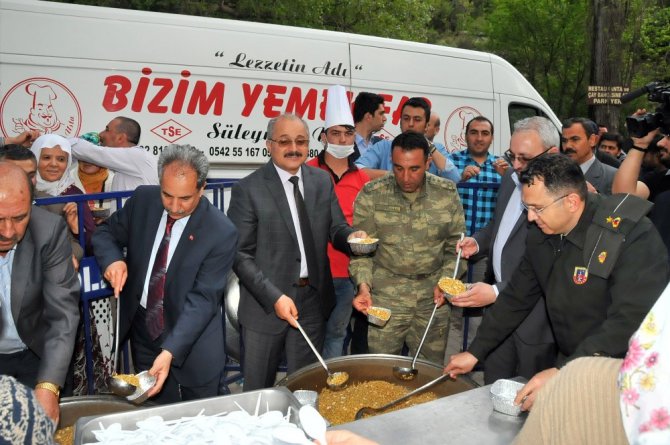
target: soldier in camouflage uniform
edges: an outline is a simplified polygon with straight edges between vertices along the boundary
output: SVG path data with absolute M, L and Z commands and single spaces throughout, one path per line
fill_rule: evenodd
M 455 184 L 426 172 L 429 162 L 429 146 L 422 134 L 407 132 L 395 137 L 392 147 L 393 175 L 387 175 L 365 185 L 354 203 L 354 226 L 381 240 L 375 254 L 371 256 L 353 257 L 350 264 L 350 273 L 358 291 L 354 301 L 354 308 L 365 313 L 372 304 L 390 309 L 393 315 L 383 328 L 370 326 L 368 337 L 370 353 L 399 354 L 405 342 L 413 355 L 417 349 L 435 304 L 439 306 L 420 354 L 425 359 L 438 363 L 443 363 L 448 333 L 450 309 L 437 285 L 439 278 L 453 275 L 456 259 L 454 253 L 461 233 L 465 230 L 464 215 Z

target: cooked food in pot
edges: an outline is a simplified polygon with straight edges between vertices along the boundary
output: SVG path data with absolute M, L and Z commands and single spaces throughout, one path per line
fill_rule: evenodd
M 74 426 L 67 426 L 69 427 L 62 428 L 57 430 L 54 435 L 54 441 L 59 445 L 74 445 Z

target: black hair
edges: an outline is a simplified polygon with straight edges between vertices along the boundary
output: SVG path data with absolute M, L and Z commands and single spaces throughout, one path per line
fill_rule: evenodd
M 585 177 L 580 167 L 577 163 L 567 156 L 562 154 L 547 154 L 534 159 L 530 162 L 525 170 L 520 173 L 519 178 L 520 183 L 526 185 L 532 185 L 535 179 L 540 179 L 550 194 L 555 197 L 563 194 L 572 193 L 577 193 L 582 200 L 586 200 L 587 194 L 587 189 Z
M 32 150 L 28 149 L 16 144 L 9 144 L 0 149 L 0 160 L 12 160 L 16 161 L 31 160 L 37 163 L 36 157 Z
M 128 142 L 135 145 L 139 144 L 141 133 L 141 128 L 138 122 L 133 119 L 121 116 L 116 117 L 119 121 L 117 129 L 120 132 L 126 135 Z
M 430 119 L 430 112 L 431 108 L 427 100 L 421 97 L 413 97 L 404 102 L 402 107 L 402 111 L 404 111 L 405 107 L 409 106 L 415 108 L 421 108 L 424 110 L 426 123 L 428 123 Z
M 425 159 L 427 160 L 429 155 L 429 150 L 430 150 L 428 142 L 424 134 L 411 131 L 409 131 L 396 136 L 392 142 L 392 150 L 398 147 L 404 151 L 411 151 L 417 149 L 423 150 Z
M 600 141 L 601 142 L 605 140 L 610 141 L 612 141 L 616 143 L 619 150 L 622 150 L 623 148 L 624 141 L 622 136 L 617 133 L 610 132 L 606 132 L 601 136 Z
M 585 132 L 587 138 L 595 134 L 598 135 L 599 131 L 598 125 L 593 121 L 589 119 L 578 117 L 566 119 L 562 123 L 562 128 L 565 129 L 569 128 L 576 124 L 581 125 Z
M 366 113 L 375 114 L 380 105 L 384 105 L 384 98 L 378 94 L 367 92 L 360 92 L 357 96 L 354 102 L 353 114 L 354 122 L 357 123 L 363 120 Z
M 494 133 L 494 126 L 492 122 L 487 118 L 483 116 L 480 115 L 475 117 L 469 121 L 466 125 L 465 131 L 466 135 L 469 131 L 469 130 L 471 123 L 476 122 L 487 122 L 490 126 L 492 136 Z

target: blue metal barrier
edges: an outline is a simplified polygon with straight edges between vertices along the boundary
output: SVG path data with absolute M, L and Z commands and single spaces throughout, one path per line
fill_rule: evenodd
M 113 289 L 108 286 L 98 265 L 95 257 L 83 257 L 80 263 L 79 272 L 81 286 L 80 291 L 80 298 L 82 306 L 86 363 L 85 367 L 88 394 L 94 394 L 95 388 L 94 384 L 95 380 L 93 366 L 93 340 L 91 331 L 90 302 L 113 296 Z M 83 214 L 83 210 L 88 201 L 115 200 L 116 208 L 122 208 L 123 200 L 133 195 L 133 191 L 121 191 L 90 194 L 74 195 L 36 199 L 34 204 L 39 205 L 61 204 L 75 201 L 79 215 Z M 208 179 L 206 190 L 212 190 L 212 203 L 220 209 L 224 210 L 224 190 L 231 187 L 237 180 L 223 179 Z M 83 218 L 79 218 L 79 232 L 78 241 L 85 251 L 85 239 L 83 223 Z M 128 358 L 127 347 L 124 347 L 124 356 L 125 372 L 128 373 Z

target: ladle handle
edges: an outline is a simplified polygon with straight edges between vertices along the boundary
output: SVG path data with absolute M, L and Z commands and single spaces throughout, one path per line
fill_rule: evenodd
M 414 357 L 412 363 L 411 368 L 415 370 L 415 366 L 417 358 L 427 336 L 428 331 L 431 325 L 435 315 L 438 305 L 436 304 L 435 303 L 432 313 L 425 330 L 421 340 Z
M 116 316 L 115 337 L 114 356 L 113 371 L 115 374 L 118 370 L 119 350 L 119 343 L 120 321 L 120 303 L 119 298 L 116 298 Z
M 457 258 L 456 263 L 453 274 L 453 279 L 456 279 L 458 273 L 458 269 L 461 257 L 462 249 L 463 248 L 459 248 L 457 254 Z M 462 242 L 464 238 L 465 233 L 461 233 L 460 238 L 460 242 Z
M 326 371 L 330 374 L 330 372 L 325 362 L 303 329 L 300 324 L 295 318 L 291 317 L 295 323 L 301 333 L 308 344 L 319 361 Z
M 415 395 L 435 385 L 448 378 L 449 378 L 449 374 L 442 374 L 442 375 L 418 388 L 413 390 L 407 394 L 377 409 L 378 411 L 382 411 L 387 409 L 397 404 L 402 402 Z

